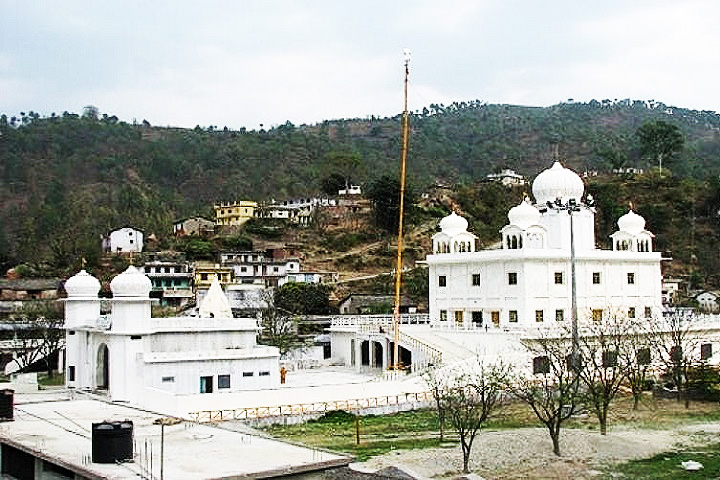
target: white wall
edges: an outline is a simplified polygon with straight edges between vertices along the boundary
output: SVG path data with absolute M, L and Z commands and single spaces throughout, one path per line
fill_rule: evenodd
M 110 251 L 114 253 L 117 252 L 141 252 L 143 248 L 143 232 L 127 227 L 126 227 L 110 232 Z

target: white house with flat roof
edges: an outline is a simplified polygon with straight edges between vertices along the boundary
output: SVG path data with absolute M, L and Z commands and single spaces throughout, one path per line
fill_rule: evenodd
M 143 248 L 143 231 L 131 227 L 123 227 L 110 232 L 107 236 L 103 238 L 103 247 L 104 251 L 111 253 L 142 252 Z

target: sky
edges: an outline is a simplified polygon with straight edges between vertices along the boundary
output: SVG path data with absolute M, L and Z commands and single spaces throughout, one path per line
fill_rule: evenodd
M 318 0 L 150 1 L 0 0 L 0 113 L 11 115 L 32 110 L 44 116 L 65 111 L 80 113 L 87 104 L 127 122 L 147 120 L 153 125 L 187 127 L 269 128 L 290 121 L 298 126 L 333 119 L 396 115 L 403 110 L 404 48 L 410 49 L 409 108 L 417 111 L 428 105 L 473 100 L 514 105 L 547 106 L 562 102 L 613 99 L 656 100 L 675 107 L 720 111 L 720 27 L 720 3 L 715 0 L 605 0 L 601 2 L 570 0 L 427 0 Z

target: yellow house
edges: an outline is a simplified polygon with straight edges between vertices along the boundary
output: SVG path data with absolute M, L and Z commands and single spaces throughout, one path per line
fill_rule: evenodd
M 222 287 L 232 283 L 232 268 L 221 266 L 218 264 L 207 262 L 197 262 L 194 267 L 194 286 L 196 290 L 208 290 L 213 280 L 213 279 L 217 277 Z
M 258 205 L 257 202 L 251 201 L 237 201 L 232 203 L 222 203 L 214 205 L 214 208 L 216 216 L 216 225 L 241 225 L 251 218 L 255 217 L 255 211 Z

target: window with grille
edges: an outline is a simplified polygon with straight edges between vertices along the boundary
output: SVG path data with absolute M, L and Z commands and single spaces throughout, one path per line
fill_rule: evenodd
M 515 272 L 512 272 L 508 273 L 508 284 L 511 285 L 516 285 L 517 283 L 517 273 Z
M 554 275 L 554 283 L 557 284 L 563 284 L 564 282 L 564 276 L 563 272 L 555 272 Z

